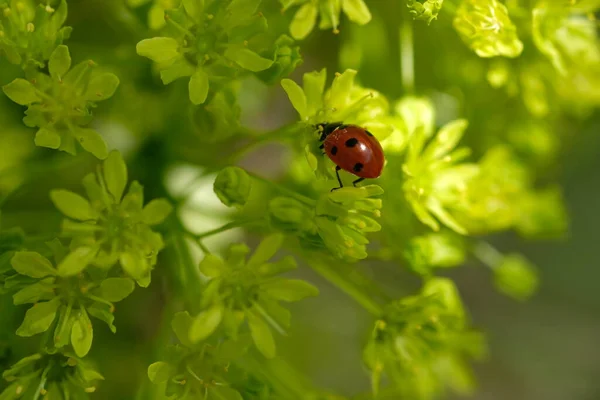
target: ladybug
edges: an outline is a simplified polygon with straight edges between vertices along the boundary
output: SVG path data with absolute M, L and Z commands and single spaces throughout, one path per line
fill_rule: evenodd
M 367 130 L 357 125 L 348 125 L 337 122 L 319 124 L 315 127 L 321 132 L 320 141 L 323 142 L 320 147 L 325 153 L 336 165 L 336 175 L 340 186 L 331 190 L 336 190 L 343 187 L 339 174 L 339 170 L 344 170 L 358 177 L 353 183 L 353 186 L 367 178 L 376 178 L 381 175 L 385 161 L 384 153 L 381 145 L 377 139 Z

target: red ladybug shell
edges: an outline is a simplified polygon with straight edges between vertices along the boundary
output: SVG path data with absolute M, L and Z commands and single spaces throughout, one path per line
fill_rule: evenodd
M 359 126 L 351 125 L 345 125 L 335 130 L 326 137 L 324 141 L 324 149 L 329 158 L 338 166 L 342 169 L 361 178 L 376 178 L 380 176 L 384 165 L 385 159 L 382 147 L 377 139 L 369 132 Z

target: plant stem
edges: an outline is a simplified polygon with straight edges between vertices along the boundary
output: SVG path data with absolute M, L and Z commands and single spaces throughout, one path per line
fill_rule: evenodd
M 316 201 L 314 199 L 307 197 L 276 183 L 267 179 L 257 175 L 249 171 L 248 174 L 257 180 L 264 183 L 285 194 L 298 200 L 303 203 L 313 207 L 316 205 Z
M 243 155 L 264 143 L 286 139 L 298 133 L 304 128 L 304 125 L 299 123 L 293 123 L 263 134 L 254 136 L 251 142 L 233 152 L 227 159 L 230 164 L 240 159 Z
M 414 64 L 414 52 L 413 29 L 413 22 L 410 16 L 406 10 L 403 11 L 404 18 L 400 27 L 399 37 L 400 51 L 400 62 L 402 86 L 405 93 L 410 94 L 414 92 L 415 77 Z
M 203 239 L 223 232 L 245 225 L 249 224 L 257 220 L 253 219 L 251 220 L 237 221 L 233 221 L 222 226 L 206 232 L 199 234 L 195 234 L 189 233 L 189 235 L 196 239 L 199 243 L 200 247 L 203 248 L 204 246 L 199 242 Z
M 495 269 L 502 261 L 504 257 L 499 251 L 488 243 L 483 241 L 479 241 L 473 246 L 472 251 L 473 255 L 483 263 L 491 269 Z
M 313 257 L 309 257 L 309 264 L 312 269 L 332 284 L 347 294 L 365 309 L 378 318 L 382 313 L 381 306 L 361 290 L 332 269 L 324 263 L 318 260 L 318 256 Z

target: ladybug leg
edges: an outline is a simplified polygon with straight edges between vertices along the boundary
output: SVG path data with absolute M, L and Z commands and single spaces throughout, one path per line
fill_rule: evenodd
M 340 178 L 339 173 L 339 171 L 342 169 L 338 166 L 336 166 L 336 174 L 338 182 L 340 186 L 336 188 L 331 189 L 332 192 L 336 190 L 341 189 L 343 186 L 343 184 Z
M 360 178 L 354 181 L 353 182 L 353 186 L 356 187 L 356 184 L 364 180 L 366 178 Z

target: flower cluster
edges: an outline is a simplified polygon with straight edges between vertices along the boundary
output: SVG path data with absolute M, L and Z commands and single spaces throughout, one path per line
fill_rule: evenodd
M 520 55 L 523 49 L 523 44 L 517 35 L 516 27 L 510 19 L 506 6 L 497 0 L 463 0 L 458 9 L 453 22 L 455 28 L 465 43 L 480 57 L 493 57 L 497 56 L 516 57 Z
M 310 166 L 320 176 L 327 176 L 332 177 L 333 171 L 332 165 L 326 159 L 319 148 L 318 135 L 315 126 L 320 123 L 333 122 L 342 122 L 361 126 L 368 130 L 381 141 L 390 135 L 395 130 L 389 119 L 389 103 L 384 96 L 372 90 L 363 88 L 355 83 L 357 71 L 350 69 L 341 74 L 336 74 L 329 89 L 325 91 L 326 69 L 304 74 L 302 88 L 296 83 L 289 79 L 283 79 L 281 83 L 288 96 L 290 101 L 300 116 L 301 122 L 305 128 L 306 155 Z
M 230 246 L 224 259 L 208 253 L 200 264 L 200 271 L 207 277 L 211 278 L 202 296 L 201 303 L 202 312 L 195 317 L 189 329 L 189 340 L 195 343 L 205 340 L 221 326 L 227 336 L 236 340 L 241 326 L 246 320 L 256 348 L 267 358 L 273 358 L 276 352 L 275 343 L 271 330 L 275 330 L 283 333 L 290 323 L 290 313 L 278 302 L 294 302 L 310 296 L 315 296 L 319 293 L 315 287 L 302 280 L 284 279 L 279 274 L 296 268 L 296 261 L 291 257 L 285 257 L 275 262 L 269 261 L 281 247 L 283 240 L 283 235 L 275 234 L 264 239 L 249 258 L 246 257 L 250 250 L 245 244 L 235 244 Z
M 52 251 L 56 266 L 42 254 L 30 251 L 17 251 L 11 259 L 11 266 L 15 273 L 4 280 L 4 290 L 13 293 L 14 305 L 33 304 L 27 311 L 23 322 L 16 332 L 18 336 L 29 337 L 48 331 L 53 333 L 47 337 L 46 349 L 51 352 L 56 352 L 70 345 L 77 356 L 84 357 L 90 350 L 93 339 L 93 330 L 90 316 L 107 323 L 112 332 L 116 332 L 113 322 L 114 303 L 123 300 L 134 291 L 134 281 L 126 277 L 115 277 L 99 278 L 90 272 L 72 276 L 72 265 L 68 255 L 68 250 L 57 238 L 47 245 Z
M 364 350 L 364 359 L 372 374 L 373 391 L 377 394 L 380 389 L 381 376 L 385 375 L 390 384 L 390 389 L 385 392 L 406 398 L 430 399 L 439 396 L 448 385 L 457 392 L 469 392 L 473 386 L 471 374 L 465 363 L 466 359 L 481 356 L 485 350 L 481 335 L 467 328 L 467 317 L 455 286 L 449 279 L 436 278 L 428 281 L 424 286 L 420 294 L 402 299 L 388 305 L 384 311 L 383 317 L 377 321 L 371 336 Z
M 164 199 L 155 199 L 144 206 L 143 187 L 136 181 L 132 182 L 126 194 L 127 178 L 127 168 L 119 152 L 113 150 L 96 173 L 87 175 L 83 182 L 89 200 L 75 193 L 65 190 L 52 190 L 51 198 L 56 207 L 67 217 L 63 222 L 62 230 L 65 235 L 73 238 L 71 245 L 71 252 L 65 257 L 64 276 L 73 276 L 84 270 L 89 264 L 107 272 L 119 261 L 124 272 L 144 287 L 149 286 L 151 269 L 156 263 L 158 253 L 164 246 L 162 236 L 152 230 L 150 226 L 159 225 L 170 213 L 173 207 Z
M 9 386 L 0 394 L 0 398 L 7 399 L 29 398 L 34 399 L 40 396 L 50 399 L 87 399 L 89 394 L 96 391 L 95 382 L 105 379 L 91 364 L 69 353 L 59 354 L 45 354 L 37 353 L 20 360 L 2 374 L 3 378 L 9 382 Z
M 332 29 L 334 33 L 338 33 L 338 27 L 340 23 L 340 14 L 343 11 L 350 21 L 354 22 L 360 25 L 367 24 L 371 19 L 371 13 L 363 0 L 280 0 L 284 12 L 292 6 L 301 5 L 295 14 L 290 25 L 290 33 L 296 39 L 300 40 L 306 38 L 313 30 L 316 24 L 318 15 L 320 15 L 319 30 Z
M 28 107 L 23 120 L 26 126 L 39 128 L 35 137 L 35 145 L 55 149 L 59 149 L 73 155 L 77 152 L 77 143 L 84 149 L 100 159 L 105 159 L 108 153 L 105 141 L 95 130 L 86 127 L 92 120 L 91 108 L 96 107 L 96 103 L 110 98 L 119 86 L 119 79 L 112 73 L 91 74 L 95 64 L 91 61 L 84 61 L 71 68 L 71 57 L 67 47 L 61 44 L 50 54 L 48 65 L 49 75 L 32 71 L 30 80 L 18 78 L 3 87 L 3 91 L 12 101 Z
M 433 20 L 437 19 L 438 14 L 442 7 L 443 0 L 425 0 L 424 2 L 417 0 L 408 0 L 407 5 L 413 18 L 417 20 L 421 20 L 426 21 L 429 25 Z
M 54 49 L 70 36 L 71 28 L 63 26 L 67 16 L 67 1 L 63 0 L 55 7 L 50 6 L 49 2 L 45 4 L 38 4 L 34 0 L 6 1 L 0 2 L 0 55 L 4 55 L 9 62 L 20 65 L 25 69 L 44 67 Z
M 211 0 L 200 2 L 186 0 L 177 8 L 165 10 L 166 28 L 164 36 L 143 40 L 136 45 L 137 53 L 155 62 L 164 84 L 168 84 L 179 78 L 189 77 L 189 97 L 191 102 L 196 105 L 205 103 L 209 97 L 209 87 L 220 88 L 225 86 L 245 71 L 258 72 L 270 70 L 264 77 L 268 80 L 275 79 L 277 75 L 287 73 L 299 63 L 299 54 L 293 50 L 291 42 L 281 38 L 272 46 L 265 46 L 261 38 L 268 28 L 266 18 L 257 10 L 262 0 Z
M 366 247 L 369 242 L 365 234 L 379 231 L 382 226 L 372 217 L 379 217 L 382 204 L 382 200 L 375 197 L 382 195 L 383 191 L 377 184 L 358 188 L 343 188 L 334 192 L 322 194 L 315 204 L 307 204 L 290 197 L 276 197 L 269 204 L 269 211 L 271 223 L 274 227 L 282 231 L 290 233 L 299 238 L 302 245 L 307 248 L 327 248 L 330 253 L 337 258 L 348 261 L 356 261 L 367 257 Z

